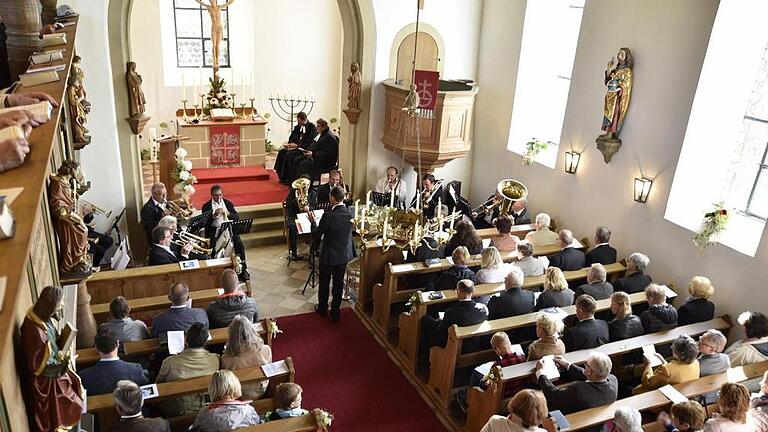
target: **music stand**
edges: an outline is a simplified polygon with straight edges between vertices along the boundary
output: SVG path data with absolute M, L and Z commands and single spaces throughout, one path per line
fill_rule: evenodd
M 376 206 L 389 206 L 391 199 L 391 194 L 385 193 L 374 192 L 373 191 L 371 195 L 371 199 Z M 400 205 L 399 196 L 395 194 L 394 199 L 395 207 L 399 209 Z
M 331 205 L 330 201 L 323 201 L 325 202 L 320 202 L 316 203 L 314 211 L 315 210 L 331 211 Z
M 233 236 L 238 235 L 245 234 L 250 232 L 253 221 L 253 219 L 239 219 L 241 220 L 231 222 L 232 226 L 232 232 Z
M 121 244 L 122 240 L 119 227 L 119 222 L 125 213 L 126 209 L 125 206 L 120 213 L 116 216 L 113 222 L 110 227 L 104 235 L 112 237 L 111 236 L 112 231 L 115 230 L 117 235 L 117 244 Z
M 302 291 L 303 296 L 308 286 L 310 286 L 315 290 L 319 284 L 319 270 L 316 262 L 319 256 L 319 251 L 315 244 L 314 238 L 310 245 L 310 250 L 308 259 L 309 263 L 309 267 L 310 271 Z
M 208 226 L 210 222 L 212 215 L 213 211 L 207 211 L 191 218 L 187 224 L 187 231 L 193 233 L 198 232 Z

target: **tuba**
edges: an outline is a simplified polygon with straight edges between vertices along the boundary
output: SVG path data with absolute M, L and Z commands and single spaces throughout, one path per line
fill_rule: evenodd
M 292 182 L 291 187 L 296 190 L 295 194 L 299 209 L 303 209 L 309 206 L 308 197 L 309 187 L 311 183 L 308 179 L 302 177 Z
M 527 187 L 522 183 L 516 180 L 510 179 L 504 179 L 497 184 L 497 191 L 503 198 L 499 210 L 500 214 L 508 214 L 510 211 L 513 204 L 520 199 L 526 199 L 528 194 Z

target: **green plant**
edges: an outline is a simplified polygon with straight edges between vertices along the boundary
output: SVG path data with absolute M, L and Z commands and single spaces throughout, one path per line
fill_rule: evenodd
M 727 210 L 723 208 L 723 202 L 720 202 L 716 204 L 715 203 L 713 211 L 706 213 L 703 218 L 701 230 L 693 236 L 693 243 L 701 250 L 702 250 L 718 242 L 712 240 L 712 237 L 717 235 L 724 231 L 727 225 L 729 217 Z
M 532 165 L 533 161 L 540 152 L 547 149 L 550 144 L 554 145 L 555 143 L 548 141 L 541 141 L 533 137 L 532 140 L 526 143 L 526 152 L 523 156 L 523 165 L 528 166 Z

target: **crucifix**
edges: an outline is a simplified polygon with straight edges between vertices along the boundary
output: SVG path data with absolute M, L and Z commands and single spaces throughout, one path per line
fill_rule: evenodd
M 209 3 L 207 4 L 201 0 L 194 0 L 208 11 L 211 21 L 211 39 L 213 63 L 213 75 L 214 81 L 218 80 L 220 46 L 223 39 L 223 28 L 221 18 L 221 10 L 230 6 L 235 0 L 226 0 L 226 2 L 222 4 L 218 4 L 218 0 L 208 0 Z

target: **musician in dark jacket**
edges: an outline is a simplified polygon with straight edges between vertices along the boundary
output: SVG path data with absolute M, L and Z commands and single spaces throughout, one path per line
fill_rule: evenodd
M 192 244 L 188 243 L 175 252 L 171 247 L 172 233 L 170 229 L 159 225 L 152 230 L 152 245 L 150 249 L 148 264 L 150 266 L 177 263 L 181 261 L 190 259 L 190 254 L 192 250 Z
M 585 266 L 585 254 L 580 250 L 573 247 L 572 244 L 574 240 L 572 232 L 570 230 L 564 229 L 559 232 L 559 244 L 561 248 L 561 251 L 549 257 L 550 267 L 557 267 L 564 271 L 568 271 L 579 270 Z
M 709 299 L 714 293 L 714 288 L 711 282 L 708 278 L 700 276 L 693 277 L 688 286 L 688 290 L 691 297 L 688 298 L 684 304 L 679 307 L 678 312 L 678 326 L 686 325 L 710 320 L 714 318 L 715 305 Z
M 609 243 L 611 232 L 607 227 L 601 226 L 596 229 L 594 240 L 596 245 L 591 250 L 586 253 L 586 266 L 589 266 L 594 263 L 599 263 L 605 265 L 615 263 L 617 260 L 617 253 L 616 249 L 610 246 Z
M 467 266 L 470 256 L 467 248 L 463 246 L 458 246 L 453 252 L 451 256 L 453 261 L 453 265 L 442 273 L 434 284 L 434 290 L 446 290 L 455 288 L 457 283 L 461 280 L 466 279 L 476 283 L 476 274 Z
M 416 249 L 414 253 L 409 253 L 405 263 L 424 262 L 429 259 L 441 258 L 438 242 L 431 237 L 425 237 L 421 240 L 421 244 Z M 409 288 L 418 289 L 429 291 L 434 289 L 434 284 L 441 273 L 435 272 L 429 273 L 406 275 L 404 278 L 406 284 Z
M 166 201 L 167 195 L 166 186 L 162 183 L 154 183 L 151 188 L 151 196 L 143 206 L 140 213 L 140 219 L 146 235 L 148 243 L 152 243 L 152 231 L 157 225 L 162 217 L 172 213 L 168 210 Z
M 348 206 L 352 204 L 351 194 L 349 190 L 348 185 L 343 182 L 343 178 L 340 170 L 330 170 L 328 182 L 317 187 L 317 203 L 330 203 L 330 192 L 335 187 L 341 187 L 344 191 L 345 195 L 344 204 Z
M 574 295 L 576 299 L 583 294 L 587 294 L 591 296 L 596 300 L 608 299 L 614 292 L 613 287 L 610 283 L 606 281 L 607 275 L 606 269 L 601 263 L 593 263 L 587 273 L 587 284 L 582 285 L 574 290 Z
M 119 422 L 104 429 L 105 432 L 171 432 L 170 426 L 168 420 L 161 418 L 146 418 L 142 416 L 143 397 L 142 391 L 136 383 L 126 380 L 118 382 L 116 388 L 113 393 L 115 407 L 117 414 L 121 417 Z
M 640 253 L 632 253 L 627 260 L 627 267 L 626 276 L 613 282 L 614 291 L 623 291 L 630 294 L 644 291 L 652 282 L 652 278 L 644 272 L 649 262 L 649 258 L 645 255 Z
M 296 165 L 297 161 L 303 154 L 302 150 L 308 149 L 313 142 L 317 132 L 314 124 L 308 121 L 306 113 L 302 111 L 297 114 L 297 124 L 293 129 L 289 137 L 288 142 L 278 153 L 274 168 L 283 184 L 288 184 L 291 180 L 296 178 Z
M 476 229 L 493 228 L 493 221 L 500 216 L 499 208 L 499 204 L 504 200 L 500 193 L 496 192 L 494 194 L 487 198 L 482 207 L 474 208 L 470 215 L 472 222 Z M 493 207 L 489 210 L 487 209 Z
M 321 173 L 329 172 L 337 166 L 339 151 L 339 139 L 329 128 L 326 120 L 321 118 L 317 120 L 317 130 L 319 134 L 317 138 L 297 161 L 296 173 L 300 176 L 307 174 L 314 179 L 319 179 Z
M 530 216 L 527 207 L 527 198 L 521 198 L 514 202 L 511 206 L 509 216 L 512 218 L 514 226 L 515 225 L 531 224 Z
M 307 197 L 307 205 L 300 208 L 298 202 L 296 189 L 291 189 L 288 193 L 283 203 L 286 217 L 285 223 L 288 234 L 289 250 L 291 260 L 300 260 L 304 258 L 297 253 L 298 231 L 296 221 L 298 214 L 307 212 L 316 208 L 317 200 L 317 196 L 316 192 L 310 185 L 306 191 Z M 301 177 L 311 181 L 308 175 L 304 175 Z
M 205 236 L 210 240 L 211 248 L 215 245 L 220 234 L 219 229 L 224 221 L 238 222 L 239 215 L 233 203 L 223 197 L 223 188 L 219 185 L 213 185 L 210 190 L 211 196 L 210 200 L 203 204 L 201 213 L 212 212 L 211 217 L 205 229 Z M 250 279 L 247 269 L 245 249 L 239 234 L 232 234 L 232 240 L 235 253 L 240 257 L 242 265 L 242 270 L 239 276 L 243 280 Z
M 576 316 L 579 321 L 576 325 L 570 328 L 565 331 L 562 339 L 568 352 L 576 350 L 594 348 L 609 342 L 610 338 L 608 324 L 604 321 L 595 319 L 594 316 L 597 305 L 595 299 L 588 295 L 583 295 L 576 299 Z
M 411 202 L 410 207 L 415 208 L 419 202 L 421 203 L 425 217 L 429 218 L 433 218 L 439 201 L 443 193 L 442 185 L 437 183 L 433 174 L 425 174 L 422 179 L 422 188 L 414 197 Z M 421 193 L 421 199 L 419 200 L 419 193 Z
M 79 371 L 83 386 L 87 390 L 89 395 L 98 395 L 110 393 L 114 390 L 119 380 L 130 380 L 139 385 L 144 385 L 150 383 L 148 373 L 139 364 L 124 361 L 118 358 L 118 346 L 119 342 L 116 335 L 107 329 L 99 332 L 94 339 L 95 347 L 99 354 L 100 360 L 94 365 Z
M 343 204 L 344 190 L 338 187 L 331 190 L 331 209 L 323 214 L 318 226 L 311 212 L 309 218 L 312 224 L 313 238 L 316 245 L 321 244 L 320 248 L 319 265 L 320 287 L 318 293 L 318 304 L 315 308 L 316 312 L 322 316 L 326 316 L 328 312 L 328 303 L 331 280 L 333 280 L 333 297 L 330 310 L 330 318 L 334 322 L 339 320 L 345 273 L 347 263 L 354 258 L 352 214 L 347 206 Z

